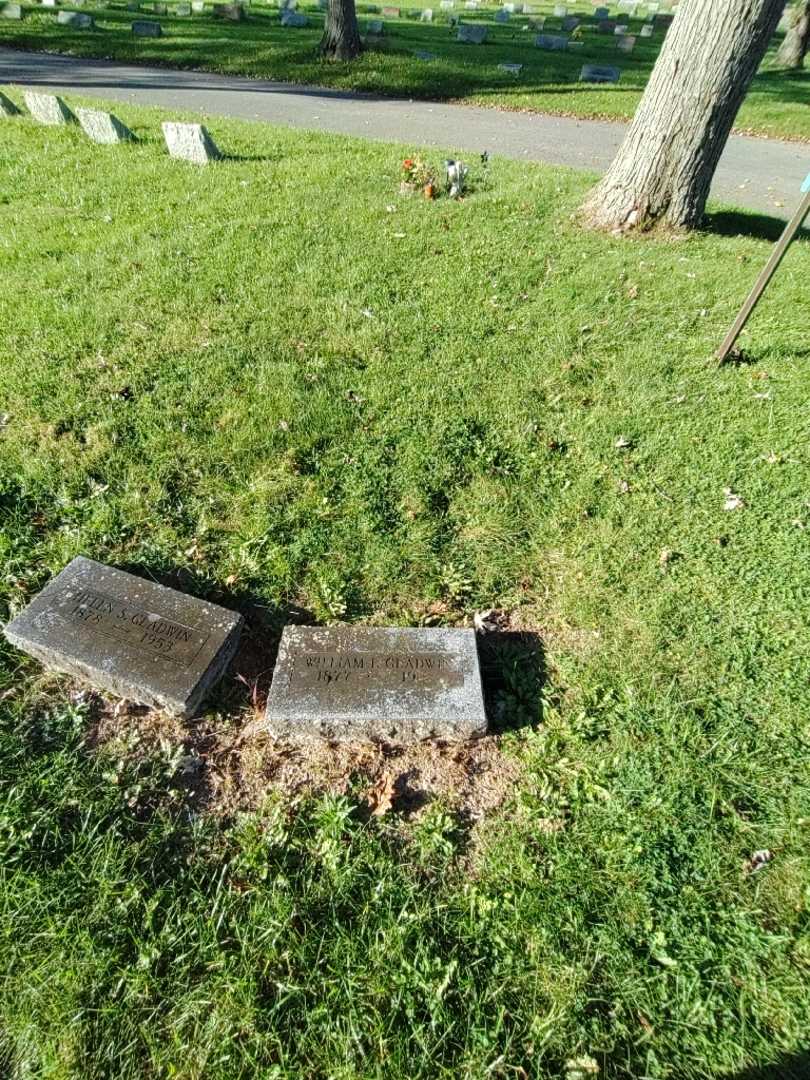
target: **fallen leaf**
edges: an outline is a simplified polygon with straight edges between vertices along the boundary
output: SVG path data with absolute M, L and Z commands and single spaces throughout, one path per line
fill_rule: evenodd
M 390 773 L 383 773 L 369 790 L 368 795 L 368 803 L 372 816 L 382 816 L 392 808 L 395 791 L 395 779 Z
M 632 441 L 625 436 L 621 435 L 615 440 L 614 447 L 619 450 L 631 448 L 633 444 Z

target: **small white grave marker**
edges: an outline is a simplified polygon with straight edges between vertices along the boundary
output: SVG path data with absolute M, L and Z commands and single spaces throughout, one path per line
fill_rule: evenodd
M 163 122 L 162 127 L 163 133 L 170 156 L 197 164 L 204 165 L 210 162 L 222 158 L 221 154 L 203 125 L 191 123 Z
M 133 140 L 134 135 L 119 119 L 112 114 L 100 110 L 78 107 L 76 112 L 80 125 L 87 136 L 96 143 L 110 145 Z
M 74 121 L 75 117 L 64 101 L 58 96 L 27 91 L 23 93 L 25 104 L 34 118 L 40 123 L 51 126 L 62 125 Z

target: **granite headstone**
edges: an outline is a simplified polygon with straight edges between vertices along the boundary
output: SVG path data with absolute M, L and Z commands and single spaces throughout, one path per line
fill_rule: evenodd
M 80 125 L 87 136 L 94 142 L 109 145 L 134 140 L 134 135 L 119 119 L 112 114 L 99 110 L 77 107 L 76 114 Z
M 162 28 L 160 23 L 148 20 L 136 20 L 131 25 L 132 32 L 135 36 L 148 37 L 162 37 Z
M 383 739 L 402 742 L 431 738 L 458 740 L 483 735 L 487 728 L 475 635 L 473 630 L 339 627 L 325 628 L 287 626 L 283 632 L 266 711 L 267 728 L 273 736 L 296 739 L 314 737 L 341 740 Z
M 163 122 L 162 127 L 165 140 L 170 156 L 197 164 L 203 165 L 221 158 L 221 154 L 203 125 L 193 123 Z
M 75 117 L 65 102 L 58 96 L 27 91 L 23 93 L 26 106 L 34 118 L 41 123 L 50 126 L 55 126 L 73 122 Z
M 32 655 L 48 667 L 84 678 L 100 689 L 183 716 L 193 716 L 208 689 L 220 678 L 235 650 L 243 620 L 239 614 L 80 556 L 76 558 L 5 628 L 5 637 L 14 645 Z

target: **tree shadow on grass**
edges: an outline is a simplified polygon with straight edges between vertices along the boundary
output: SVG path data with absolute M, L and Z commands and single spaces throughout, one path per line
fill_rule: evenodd
M 762 1066 L 750 1068 L 738 1073 L 728 1074 L 722 1080 L 806 1080 L 810 1075 L 810 1051 L 804 1051 L 797 1054 L 781 1056 L 778 1061 Z
M 743 236 L 775 242 L 778 240 L 785 228 L 786 220 L 753 212 L 730 210 L 706 213 L 703 224 L 704 231 L 717 235 L 731 237 Z M 797 234 L 796 240 L 810 239 L 810 230 L 806 224 Z

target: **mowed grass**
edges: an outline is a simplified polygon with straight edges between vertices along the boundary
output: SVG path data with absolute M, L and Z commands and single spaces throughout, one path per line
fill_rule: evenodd
M 808 239 L 794 245 L 743 339 L 751 364 L 719 368 L 709 357 L 769 252 L 760 219 L 715 211 L 703 236 L 632 241 L 579 232 L 570 220 L 586 189 L 576 173 L 495 160 L 462 203 L 397 196 L 402 148 L 217 121 L 211 132 L 231 159 L 203 170 L 168 159 L 160 142 L 158 112 L 119 107 L 141 142 L 108 149 L 24 118 L 3 123 L 0 144 L 0 530 L 2 618 L 12 615 L 76 553 L 179 582 L 194 591 L 279 627 L 291 606 L 323 621 L 418 625 L 437 604 L 450 625 L 493 605 L 542 637 L 546 669 L 542 707 L 527 716 L 518 706 L 528 670 L 507 670 L 498 724 L 523 776 L 502 811 L 473 833 L 449 803 L 368 820 L 355 793 L 284 805 L 271 785 L 261 812 L 224 818 L 202 812 L 183 795 L 177 746 L 145 760 L 92 751 L 90 705 L 6 644 L 0 645 L 0 1052 L 5 1076 L 24 1078 L 238 1078 L 741 1077 L 758 1065 L 781 1077 L 806 1076 L 810 1003 L 810 786 L 807 299 Z M 211 707 L 225 710 L 237 686 L 231 675 Z M 764 848 L 774 857 L 752 874 L 749 859 Z M 246 710 L 222 715 L 238 732 Z M 728 488 L 744 505 L 727 511 Z
M 635 110 L 664 39 L 665 30 L 657 26 L 651 39 L 639 37 L 647 9 L 641 4 L 634 19 L 612 5 L 613 17 L 638 38 L 632 55 L 619 52 L 615 37 L 598 34 L 591 3 L 579 2 L 567 5 L 569 11 L 583 18 L 580 49 L 555 53 L 535 48 L 534 20 L 545 17 L 544 33 L 565 36 L 551 0 L 538 0 L 531 16 L 516 14 L 505 24 L 495 23 L 496 4 L 468 12 L 460 1 L 453 12 L 441 12 L 437 1 L 400 9 L 402 18 L 385 20 L 372 5 L 358 4 L 361 32 L 365 33 L 371 20 L 383 18 L 385 36 L 372 42 L 361 58 L 349 64 L 324 61 L 317 55 L 324 15 L 314 3 L 299 5 L 311 22 L 307 29 L 283 29 L 275 6 L 253 4 L 248 22 L 238 24 L 214 18 L 210 4 L 203 15 L 184 17 L 151 15 L 151 4 L 143 3 L 141 15 L 128 11 L 124 3 L 82 6 L 95 20 L 95 30 L 78 31 L 57 24 L 55 11 L 24 5 L 25 17 L 20 23 L 0 19 L 0 44 L 66 53 L 237 74 L 392 96 L 458 100 L 487 105 L 587 117 L 629 119 Z M 790 74 L 774 67 L 773 60 L 782 35 L 778 34 L 737 118 L 737 128 L 755 133 L 807 140 L 810 136 L 810 70 Z M 482 47 L 459 44 L 449 22 L 450 15 L 489 26 L 488 40 Z M 614 65 L 621 70 L 620 83 L 611 86 L 579 82 L 582 64 Z M 135 38 L 130 28 L 134 18 L 153 18 L 161 23 L 165 35 L 159 39 Z M 499 69 L 501 63 L 520 63 L 524 67 L 518 76 Z M 432 5 L 434 23 L 420 23 L 421 9 Z M 420 60 L 415 54 L 420 51 L 434 54 L 434 60 Z

